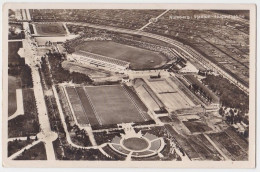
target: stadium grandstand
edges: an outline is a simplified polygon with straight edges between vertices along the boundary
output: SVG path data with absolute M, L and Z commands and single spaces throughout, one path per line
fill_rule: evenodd
M 91 64 L 97 66 L 99 66 L 110 69 L 111 70 L 117 70 L 115 71 L 125 70 L 128 68 L 129 68 L 130 63 L 125 61 L 120 60 L 109 57 L 104 56 L 91 53 L 80 50 L 71 54 L 73 55 L 68 57 L 69 60 L 85 64 L 83 63 Z
M 204 97 L 208 100 L 209 104 L 204 107 L 209 110 L 212 109 L 218 109 L 220 106 L 220 101 L 218 97 L 208 88 L 204 85 L 196 78 L 192 75 L 184 75 L 183 78 L 186 84 L 189 88 L 196 89 L 200 94 L 200 95 Z

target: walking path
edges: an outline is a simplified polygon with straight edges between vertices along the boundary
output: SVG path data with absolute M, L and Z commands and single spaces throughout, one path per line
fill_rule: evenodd
M 35 141 L 32 143 L 26 146 L 17 152 L 13 154 L 9 157 L 7 158 L 13 160 L 14 159 L 26 150 L 30 149 L 32 147 L 37 144 L 41 142 L 41 140 L 36 140 L 38 141 Z
M 66 122 L 65 121 L 65 116 L 62 110 L 61 103 L 60 105 L 58 94 L 56 89 L 54 85 L 52 87 L 56 102 L 56 104 L 57 104 L 61 119 L 62 123 L 63 124 L 66 135 L 67 142 L 72 146 L 76 148 L 85 149 L 99 149 L 106 157 L 107 155 L 103 150 L 102 148 L 102 150 L 100 149 L 107 145 L 107 143 L 105 143 L 101 145 L 97 145 L 95 140 L 94 137 L 93 132 L 89 130 L 90 129 L 86 130 L 89 136 L 90 140 L 93 145 L 94 146 L 90 146 L 86 147 L 77 145 L 71 141 L 70 135 L 68 131 Z
M 42 140 L 45 144 L 47 159 L 50 160 L 54 160 L 56 159 L 52 142 L 57 139 L 57 133 L 53 132 L 52 131 L 50 126 L 49 119 L 47 113 L 47 108 L 45 102 L 40 76 L 37 65 L 40 61 L 40 57 L 36 56 L 36 48 L 33 43 L 33 40 L 30 39 L 30 35 L 29 31 L 25 33 L 25 40 L 23 40 L 23 44 L 24 50 L 23 54 L 25 59 L 25 62 L 30 66 L 32 75 L 34 94 L 38 113 L 38 117 L 41 131 L 37 136 L 40 140 Z M 24 28 L 25 30 L 30 30 L 27 22 L 23 22 Z
M 20 115 L 24 115 L 24 112 L 23 99 L 22 89 L 16 89 L 16 98 L 17 108 L 16 112 L 12 115 L 8 117 L 8 120 L 10 120 Z
M 153 19 L 156 21 L 162 16 L 170 10 L 171 9 L 168 9 L 155 18 Z M 141 31 L 152 23 L 154 22 L 150 19 L 149 22 L 150 23 L 148 23 L 141 28 L 137 30 Z

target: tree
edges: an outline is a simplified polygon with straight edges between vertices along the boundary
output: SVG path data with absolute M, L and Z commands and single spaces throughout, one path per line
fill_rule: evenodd
M 27 142 L 31 141 L 30 140 L 30 136 L 28 134 L 27 138 Z

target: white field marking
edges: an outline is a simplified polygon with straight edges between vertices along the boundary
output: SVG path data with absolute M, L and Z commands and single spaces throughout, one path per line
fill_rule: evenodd
M 146 121 L 147 121 L 147 118 L 146 118 L 141 110 L 135 102 L 128 92 L 125 88 L 121 86 L 123 88 L 123 92 L 127 95 L 128 99 L 131 99 L 129 100 L 133 103 L 135 107 L 138 111 L 142 118 Z
M 65 121 L 65 116 L 62 110 L 61 105 L 59 101 L 58 93 L 57 92 L 55 86 L 53 86 L 53 90 L 57 105 L 58 105 L 58 108 L 60 115 L 62 123 L 63 124 L 66 135 L 66 139 L 70 145 L 77 148 L 88 149 L 99 149 L 97 148 L 106 146 L 106 143 L 103 144 L 98 146 L 91 146 L 85 147 L 77 145 L 74 143 L 72 141 L 70 137 L 70 135 L 68 131 L 66 122 Z
M 176 89 L 178 94 L 186 101 L 186 104 L 187 102 L 189 106 L 194 106 L 196 105 L 192 102 L 193 101 L 189 99 L 185 94 L 186 93 L 183 93 L 173 81 L 174 80 L 172 80 L 168 78 L 166 78 L 166 82 L 173 88 Z
M 62 85 L 63 91 L 64 92 L 67 99 L 67 101 L 71 110 L 75 123 L 79 126 L 81 126 L 78 122 L 73 108 L 71 103 L 70 100 L 69 96 L 65 87 L 63 86 Z
M 93 110 L 94 114 L 95 115 L 97 120 L 98 120 L 99 124 L 102 125 L 102 123 L 100 117 L 97 112 L 94 106 L 94 104 L 93 104 L 91 99 L 87 92 L 88 91 L 84 88 L 86 87 L 83 87 L 85 94 L 86 95 Z
M 225 159 L 225 160 L 230 161 L 230 159 L 223 153 L 211 139 L 205 134 L 203 134 L 206 138 L 215 148 Z
M 159 18 L 170 10 L 171 9 L 168 9 L 165 11 L 155 18 L 155 19 L 159 19 Z M 150 25 L 152 22 L 150 22 L 148 23 L 141 28 L 137 30 L 141 31 L 146 27 Z
M 12 115 L 8 117 L 8 120 L 10 120 L 20 115 L 24 115 L 24 109 L 23 98 L 22 89 L 16 89 L 16 100 L 17 108 L 16 112 Z
M 75 91 L 77 95 L 80 102 L 81 107 L 83 110 L 88 122 L 88 124 L 90 124 L 87 114 L 84 108 L 81 100 L 77 91 L 75 87 L 72 88 L 75 90 Z

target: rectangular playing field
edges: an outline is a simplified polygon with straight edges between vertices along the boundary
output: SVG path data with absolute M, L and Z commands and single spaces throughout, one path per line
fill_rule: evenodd
M 113 124 L 127 123 L 134 122 L 141 122 L 145 121 L 144 117 L 140 113 L 137 106 L 136 105 L 132 99 L 127 93 L 122 86 L 118 85 L 114 86 L 107 86 L 89 87 L 85 87 L 85 90 L 90 102 L 91 102 L 93 108 L 96 116 L 99 118 L 102 125 Z
M 195 105 L 194 104 L 185 94 L 184 95 L 173 82 L 169 81 L 166 79 L 161 79 L 159 80 L 148 80 L 147 84 L 149 85 L 161 100 L 164 104 L 164 105 L 172 110 L 182 109 L 184 108 L 188 108 Z
M 83 126 L 87 124 L 93 125 L 104 125 L 125 123 L 136 122 L 143 122 L 147 120 L 152 120 L 149 116 L 137 102 L 135 97 L 133 97 L 125 87 L 118 85 L 112 86 L 103 86 L 81 87 L 66 87 L 66 91 L 67 95 L 71 108 L 73 114 L 75 119 L 79 125 Z
M 36 23 L 34 24 L 37 34 L 37 35 L 44 36 L 63 36 L 67 34 L 67 32 L 63 24 L 61 23 Z

